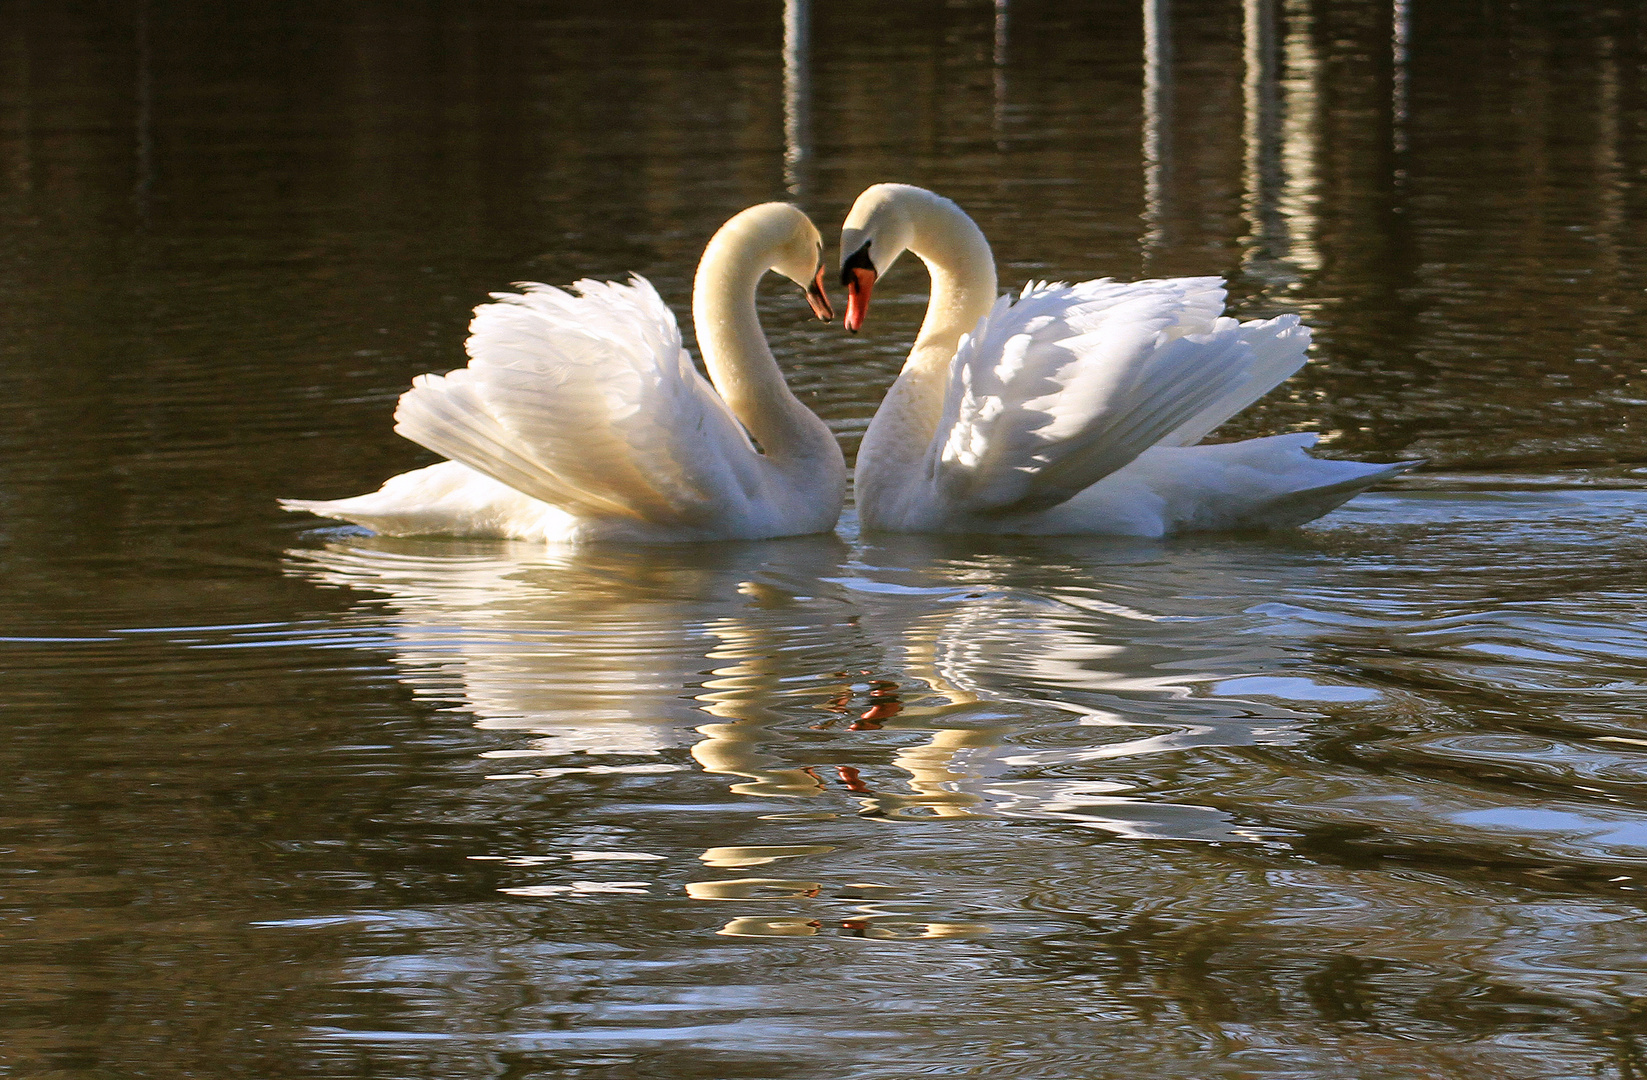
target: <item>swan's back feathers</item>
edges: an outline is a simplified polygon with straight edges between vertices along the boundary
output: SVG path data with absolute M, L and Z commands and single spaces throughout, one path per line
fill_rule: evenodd
M 937 496 L 954 511 L 988 515 L 1031 513 L 1055 506 L 1132 461 L 1150 446 L 1200 427 L 1196 440 L 1274 384 L 1252 388 L 1303 357 L 1298 335 L 1277 341 L 1296 328 L 1296 317 L 1244 326 L 1220 315 L 1225 295 L 1219 278 L 1187 278 L 1118 283 L 1106 279 L 1073 285 L 1031 283 L 1014 303 L 1003 297 L 959 347 L 951 370 L 942 416 L 927 458 L 927 474 Z
M 467 345 L 470 365 L 444 376 L 422 375 L 400 400 L 396 429 L 404 436 L 529 495 L 581 517 L 628 518 L 661 526 L 693 526 L 746 505 L 759 486 L 757 454 L 740 424 L 691 363 L 673 315 L 650 284 L 637 275 L 627 285 L 586 280 L 574 284 L 575 294 L 537 283 L 521 283 L 522 294 L 494 293 L 495 303 L 478 306 Z

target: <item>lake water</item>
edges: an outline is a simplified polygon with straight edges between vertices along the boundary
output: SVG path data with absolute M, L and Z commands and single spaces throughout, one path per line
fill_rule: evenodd
M 1136 4 L 796 3 L 752 3 L 46 3 L 0 0 L 0 718 L 0 1074 L 43 1077 L 902 1079 L 919 1075 L 1059 1079 L 1647 1077 L 1647 295 L 1647 15 L 1627 4 L 1177 0 L 1148 35 Z M 648 274 L 684 318 L 695 257 L 720 221 L 755 201 L 795 198 L 831 238 L 856 192 L 882 179 L 927 184 L 970 208 L 995 243 L 1004 279 L 1224 273 L 1240 315 L 1301 311 L 1317 329 L 1315 363 L 1226 432 L 1322 431 L 1327 453 L 1432 465 L 1289 535 L 1138 540 L 861 537 L 850 513 L 835 537 L 649 550 L 378 539 L 276 509 L 275 498 L 353 495 L 432 458 L 391 433 L 392 403 L 416 373 L 458 367 L 469 309 L 509 282 Z M 793 287 L 767 287 L 762 316 L 793 383 L 853 448 L 919 322 L 927 281 L 912 260 L 883 282 L 865 334 L 811 322 Z

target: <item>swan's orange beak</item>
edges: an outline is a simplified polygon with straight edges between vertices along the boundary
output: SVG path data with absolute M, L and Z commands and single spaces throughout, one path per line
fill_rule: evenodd
M 824 278 L 825 272 L 821 262 L 813 282 L 805 291 L 806 298 L 813 312 L 818 319 L 829 322 L 834 316 L 833 308 L 825 290 Z
M 857 332 L 861 327 L 866 316 L 873 288 L 877 275 L 873 268 L 851 267 L 843 274 L 848 292 L 848 305 L 843 324 L 850 332 Z

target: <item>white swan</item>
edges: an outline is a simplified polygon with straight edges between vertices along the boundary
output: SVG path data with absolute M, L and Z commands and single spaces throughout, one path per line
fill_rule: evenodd
M 823 289 L 822 242 L 812 222 L 793 205 L 769 202 L 730 219 L 707 244 L 694 283 L 693 314 L 700 347 L 714 387 L 695 371 L 673 315 L 649 283 L 636 276 L 628 285 L 584 280 L 573 286 L 579 295 L 531 282 L 476 309 L 467 346 L 469 365 L 446 375 L 423 375 L 399 401 L 396 431 L 452 460 L 393 477 L 375 493 L 336 501 L 283 500 L 284 508 L 350 521 L 386 535 L 445 535 L 541 541 L 615 540 L 654 543 L 767 538 L 829 531 L 845 499 L 844 457 L 830 429 L 791 394 L 760 330 L 755 303 L 757 281 L 771 268 L 802 285 L 817 317 L 833 317 Z
M 874 282 L 907 249 L 927 264 L 933 284 L 929 307 L 908 360 L 865 433 L 856 468 L 856 501 L 864 528 L 889 531 L 1160 536 L 1176 532 L 1293 526 L 1320 516 L 1371 485 L 1418 463 L 1379 465 L 1315 459 L 1303 452 L 1317 436 L 1297 433 L 1216 445 L 1194 445 L 1303 365 L 1310 332 L 1293 315 L 1242 324 L 1221 315 L 1225 294 L 1219 277 L 1120 282 L 1103 279 L 1072 285 L 1030 282 L 1016 300 L 998 296 L 992 251 L 977 225 L 952 201 L 915 186 L 881 183 L 860 194 L 842 228 L 842 280 L 850 293 L 845 325 L 855 332 L 865 318 Z

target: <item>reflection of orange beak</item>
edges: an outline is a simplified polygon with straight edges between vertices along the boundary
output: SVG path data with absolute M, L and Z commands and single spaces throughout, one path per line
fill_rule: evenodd
M 848 306 L 844 322 L 845 328 L 854 333 L 860 329 L 866 316 L 873 287 L 878 274 L 872 269 L 854 267 L 850 269 L 847 276 Z
M 806 298 L 812 310 L 817 318 L 824 321 L 829 321 L 833 319 L 834 314 L 832 306 L 825 291 L 824 278 L 824 266 L 820 264 L 813 283 L 805 291 Z

